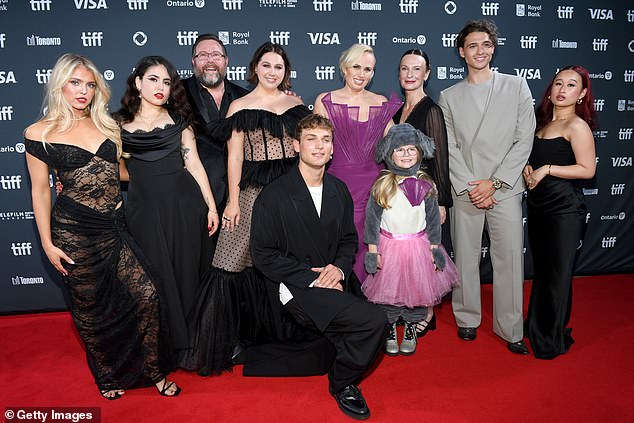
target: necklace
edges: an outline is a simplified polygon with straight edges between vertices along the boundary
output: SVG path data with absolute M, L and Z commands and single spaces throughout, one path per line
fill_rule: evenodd
M 80 117 L 74 117 L 74 114 L 73 117 L 70 119 L 73 121 L 79 121 L 84 119 L 89 115 L 85 114 L 87 115 L 84 115 Z
M 151 120 L 150 120 L 140 114 L 138 116 L 141 120 L 145 122 L 147 128 L 150 130 L 154 128 L 154 124 L 157 120 L 163 113 L 161 109 Z

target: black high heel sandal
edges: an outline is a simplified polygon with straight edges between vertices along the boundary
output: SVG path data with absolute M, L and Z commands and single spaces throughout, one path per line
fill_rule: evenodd
M 168 384 L 167 378 L 164 378 L 162 388 L 156 387 L 158 392 L 161 396 L 170 397 L 175 397 L 179 395 L 181 391 L 181 388 L 174 383 L 176 382 L 169 382 Z M 169 394 L 167 393 L 168 391 L 172 386 L 176 386 L 176 389 L 173 394 Z
M 122 397 L 122 394 L 118 392 L 115 391 L 117 390 L 100 390 L 100 394 L 103 395 L 101 396 L 108 400 L 116 400 Z M 106 394 L 109 392 L 114 392 L 114 395 L 110 396 L 106 396 Z
M 436 314 L 434 314 L 431 319 L 430 321 L 423 320 L 417 323 L 416 324 L 416 334 L 418 338 L 421 338 L 426 335 L 426 333 L 430 330 L 436 330 Z

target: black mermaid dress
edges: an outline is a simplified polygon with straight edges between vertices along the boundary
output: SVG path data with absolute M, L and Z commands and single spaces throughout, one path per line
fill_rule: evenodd
M 572 328 L 566 328 L 570 318 L 572 305 L 572 278 L 577 250 L 583 237 L 586 209 L 582 192 L 576 181 L 546 175 L 536 187 L 528 192 L 528 227 L 529 243 L 533 257 L 534 275 L 525 325 L 525 335 L 529 338 L 532 350 L 537 358 L 550 359 L 567 352 L 574 341 L 571 335 Z M 570 142 L 561 137 L 550 139 L 542 139 L 535 136 L 533 148 L 529 161 L 534 169 L 547 165 L 574 165 L 576 161 Z
M 26 151 L 55 169 L 63 188 L 53 207 L 51 215 L 51 232 L 53 244 L 64 251 L 76 264 L 64 264 L 69 274 L 63 279 L 70 292 L 70 312 L 78 332 L 84 344 L 89 365 L 99 390 L 125 389 L 152 385 L 160 381 L 172 368 L 172 359 L 165 324 L 161 323 L 160 295 L 144 264 L 142 255 L 126 229 L 119 178 L 119 168 L 115 143 L 106 139 L 95 153 L 73 145 L 60 143 L 48 144 L 45 149 L 41 142 L 26 139 Z

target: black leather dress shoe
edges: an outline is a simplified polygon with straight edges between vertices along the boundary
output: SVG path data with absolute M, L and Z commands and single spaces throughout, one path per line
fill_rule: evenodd
M 507 348 L 512 352 L 516 354 L 524 355 L 528 355 L 529 351 L 526 345 L 523 340 L 519 340 L 521 341 L 513 342 L 508 342 L 507 344 Z
M 342 412 L 352 418 L 359 420 L 364 420 L 370 417 L 370 411 L 360 390 L 356 385 L 348 385 L 342 390 L 336 393 L 331 390 L 330 391 Z
M 460 327 L 458 330 L 458 337 L 464 340 L 468 341 L 472 341 L 476 339 L 476 328 L 472 327 Z

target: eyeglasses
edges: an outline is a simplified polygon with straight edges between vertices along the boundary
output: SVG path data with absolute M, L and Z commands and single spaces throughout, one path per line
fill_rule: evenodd
M 201 52 L 195 55 L 194 54 L 194 58 L 201 61 L 208 60 L 214 60 L 212 61 L 224 59 L 226 56 L 223 54 L 219 52 Z
M 401 157 L 407 155 L 405 154 L 412 156 L 416 155 L 418 153 L 418 149 L 415 147 L 409 147 L 405 148 L 403 147 L 399 147 L 401 148 L 394 149 L 393 152 L 396 156 Z

